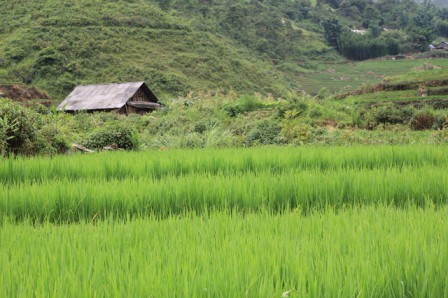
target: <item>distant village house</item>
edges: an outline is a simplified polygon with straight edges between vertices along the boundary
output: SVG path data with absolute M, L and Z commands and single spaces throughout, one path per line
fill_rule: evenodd
M 361 35 L 365 35 L 367 32 L 367 30 L 357 29 L 351 29 L 350 31 L 353 33 Z
M 89 112 L 102 111 L 114 111 L 123 114 L 127 114 L 136 113 L 141 114 L 161 108 L 161 104 L 159 103 L 157 98 L 144 82 L 131 82 L 127 83 L 105 84 L 77 86 L 57 108 L 58 111 L 75 112 L 85 111 Z
M 448 43 L 444 41 L 445 42 L 442 42 L 438 45 L 430 45 L 430 50 L 448 50 Z

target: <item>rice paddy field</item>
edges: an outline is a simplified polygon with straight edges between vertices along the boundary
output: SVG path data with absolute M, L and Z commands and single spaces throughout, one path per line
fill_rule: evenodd
M 358 62 L 350 62 L 328 66 L 325 70 L 305 74 L 300 77 L 300 88 L 311 94 L 317 94 L 324 85 L 330 92 L 343 93 L 353 91 L 369 85 L 373 85 L 381 83 L 386 79 L 392 82 L 419 81 L 439 80 L 447 77 L 448 59 L 442 58 L 426 59 L 381 60 L 383 59 L 369 60 Z
M 302 148 L 282 147 L 101 153 L 93 155 L 73 155 L 50 157 L 0 159 L 0 291 L 7 297 L 307 297 L 448 297 L 448 147 L 433 145 L 398 146 L 308 147 Z

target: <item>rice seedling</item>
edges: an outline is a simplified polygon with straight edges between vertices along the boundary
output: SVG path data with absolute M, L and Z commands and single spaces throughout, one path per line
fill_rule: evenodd
M 160 220 L 154 217 L 132 220 L 107 219 L 93 224 L 86 221 L 76 224 L 55 226 L 49 223 L 31 225 L 27 222 L 16 224 L 4 219 L 0 231 L 0 287 L 5 297 L 36 296 L 78 297 L 82 296 L 173 297 L 296 297 L 448 297 L 448 207 L 419 209 L 411 206 L 405 210 L 382 206 L 372 207 L 354 207 L 336 211 L 331 208 L 304 216 L 297 209 L 279 214 L 263 211 L 243 215 L 238 212 L 211 212 L 206 215 L 185 214 Z
M 104 154 L 93 156 L 71 156 L 54 158 L 16 159 L 4 160 L 1 170 L 0 200 L 0 218 L 7 217 L 21 221 L 27 218 L 37 221 L 72 222 L 113 216 L 117 218 L 151 216 L 165 217 L 186 212 L 207 212 L 211 210 L 239 210 L 243 212 L 251 212 L 263 209 L 274 211 L 281 211 L 298 208 L 307 213 L 313 210 L 323 210 L 329 206 L 336 207 L 386 204 L 401 207 L 412 205 L 424 206 L 428 204 L 439 206 L 446 204 L 448 196 L 448 174 L 446 170 L 448 158 L 445 147 L 416 146 L 402 147 L 389 146 L 376 148 L 367 147 L 305 148 L 271 148 L 239 150 L 216 150 Z
M 417 167 L 425 165 L 442 167 L 448 165 L 447 146 L 413 145 L 408 146 L 380 146 L 376 147 L 368 146 L 340 147 L 304 147 L 300 148 L 286 147 L 270 147 L 254 148 L 158 151 L 132 152 L 114 152 L 87 156 L 74 154 L 66 156 L 25 158 L 21 157 L 6 159 L 0 159 L 0 184 L 4 185 L 22 183 L 39 183 L 51 180 L 67 179 L 71 181 L 81 179 L 101 179 L 105 180 L 140 177 L 161 179 L 167 176 L 183 176 L 191 174 L 219 174 L 232 175 L 241 173 L 270 171 L 274 173 L 288 172 L 292 170 L 306 170 L 317 169 L 322 171 L 352 168 L 367 169 L 412 166 Z

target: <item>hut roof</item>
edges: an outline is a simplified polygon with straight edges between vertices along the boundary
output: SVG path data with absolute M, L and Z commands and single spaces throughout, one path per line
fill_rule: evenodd
M 444 41 L 434 47 L 437 49 L 446 49 L 448 47 L 448 43 Z
M 142 87 L 148 92 L 151 98 L 156 102 L 158 101 L 154 94 L 150 90 L 144 82 L 130 82 L 128 83 L 102 84 L 79 86 L 74 89 L 69 95 L 57 108 L 59 110 L 75 111 L 86 110 L 97 110 L 118 109 L 122 108 L 133 95 Z

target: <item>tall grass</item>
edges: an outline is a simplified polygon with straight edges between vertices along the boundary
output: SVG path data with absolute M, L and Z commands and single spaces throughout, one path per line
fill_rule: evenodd
M 14 218 L 18 221 L 29 219 L 37 221 L 69 222 L 112 217 L 117 218 L 151 216 L 167 217 L 173 214 L 192 212 L 200 213 L 212 210 L 238 210 L 242 212 L 251 212 L 261 210 L 282 211 L 299 208 L 306 213 L 331 207 L 340 208 L 347 206 L 376 205 L 383 204 L 404 207 L 411 205 L 424 206 L 428 204 L 438 206 L 446 204 L 448 200 L 448 174 L 446 170 L 448 158 L 445 147 L 410 146 L 405 147 L 263 148 L 241 150 L 206 150 L 134 153 L 119 153 L 89 156 L 4 160 L 0 171 L 3 183 L 0 187 L 0 217 Z
M 55 226 L 46 223 L 41 226 L 3 222 L 0 235 L 0 287 L 5 297 L 81 297 L 106 296 L 135 297 L 281 297 L 284 292 L 291 291 L 288 297 L 448 297 L 448 208 L 444 207 L 438 210 L 410 208 L 405 211 L 386 207 L 345 209 L 336 213 L 330 209 L 304 217 L 294 212 L 287 212 L 281 215 L 264 212 L 248 214 L 213 212 L 207 216 L 187 215 L 159 220 L 152 218 L 127 222 L 112 220 L 102 222 Z

